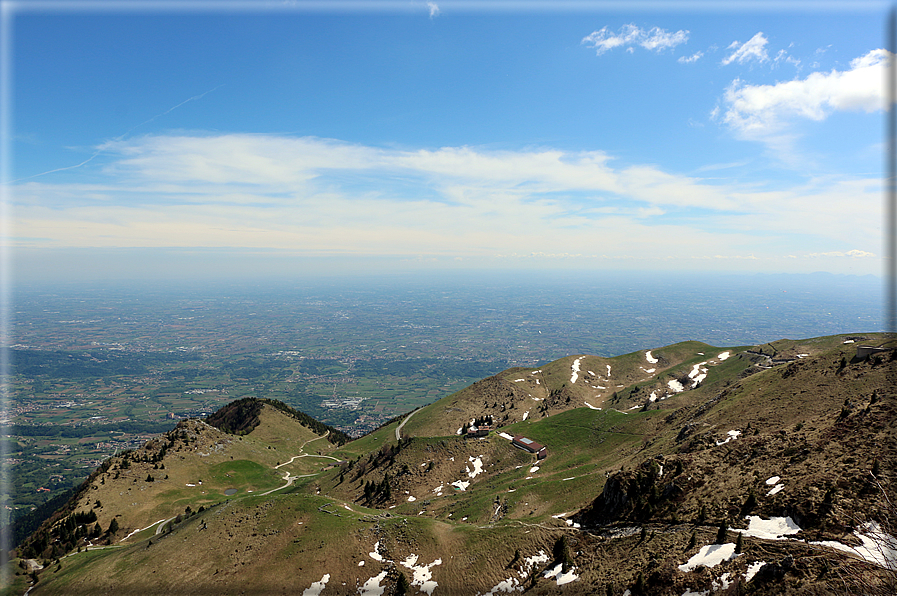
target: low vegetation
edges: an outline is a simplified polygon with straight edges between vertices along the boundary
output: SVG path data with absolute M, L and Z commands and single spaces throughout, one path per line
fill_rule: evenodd
M 17 547 L 13 570 L 34 585 L 29 596 L 45 594 L 248 592 L 263 594 L 301 593 L 317 582 L 328 582 L 323 592 L 366 593 L 363 586 L 377 584 L 388 594 L 417 593 L 431 580 L 436 594 L 482 593 L 522 589 L 534 594 L 653 594 L 674 596 L 711 590 L 763 594 L 894 593 L 894 559 L 846 549 L 892 539 L 895 434 L 892 349 L 861 359 L 842 336 L 733 348 L 716 348 L 694 341 L 654 350 L 612 358 L 574 355 L 535 369 L 518 368 L 490 377 L 351 442 L 272 401 L 251 399 L 235 401 L 204 421 L 185 421 L 137 449 L 107 460 L 62 508 Z M 513 446 L 508 437 L 522 434 L 548 447 L 545 460 Z M 484 438 L 466 438 L 464 427 L 490 421 L 497 427 Z M 868 339 L 893 349 L 882 335 Z

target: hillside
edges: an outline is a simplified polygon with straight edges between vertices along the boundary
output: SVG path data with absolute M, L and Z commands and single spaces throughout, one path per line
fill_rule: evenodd
M 471 385 L 353 442 L 335 444 L 274 405 L 250 401 L 210 419 L 242 434 L 230 434 L 199 420 L 187 421 L 136 451 L 108 460 L 70 504 L 19 549 L 18 594 L 28 587 L 28 570 L 38 580 L 29 595 L 52 594 L 396 594 L 407 582 L 409 594 L 493 594 L 507 592 L 582 594 L 685 594 L 718 593 L 795 594 L 893 593 L 897 551 L 876 554 L 875 528 L 889 533 L 896 520 L 883 495 L 893 493 L 895 438 L 895 350 L 857 356 L 859 344 L 896 345 L 880 333 L 772 342 L 761 346 L 717 347 L 691 341 L 610 358 L 575 354 L 535 369 L 512 369 Z M 490 417 L 497 428 L 481 439 L 459 436 L 461 428 Z M 511 445 L 511 436 L 523 435 L 547 447 L 545 460 Z

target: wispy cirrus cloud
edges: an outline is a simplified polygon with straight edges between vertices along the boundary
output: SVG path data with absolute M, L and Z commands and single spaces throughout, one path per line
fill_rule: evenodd
M 631 52 L 636 45 L 647 50 L 659 52 L 687 42 L 690 32 L 686 30 L 671 32 L 658 27 L 654 27 L 648 30 L 643 29 L 633 24 L 622 25 L 617 32 L 613 32 L 606 26 L 594 32 L 582 39 L 581 43 L 596 50 L 596 54 L 600 55 L 618 47 L 625 47 Z
M 721 64 L 728 65 L 733 63 L 744 64 L 751 63 L 764 64 L 769 63 L 773 68 L 784 63 L 789 63 L 799 68 L 802 61 L 790 55 L 786 49 L 780 49 L 772 59 L 767 49 L 768 40 L 762 32 L 758 32 L 751 39 L 744 43 L 734 41 L 727 48 L 729 54 L 722 59 Z
M 435 17 L 440 15 L 441 13 L 439 6 L 435 2 L 429 1 L 431 2 L 427 2 L 427 6 L 429 13 L 430 20 L 435 18 Z
M 758 32 L 751 39 L 744 43 L 735 41 L 727 47 L 727 50 L 732 50 L 730 54 L 723 58 L 721 62 L 724 66 L 735 62 L 741 64 L 752 61 L 763 63 L 770 61 L 766 48 L 768 41 L 762 32 Z
M 683 56 L 678 59 L 678 62 L 684 64 L 693 63 L 703 57 L 703 52 L 699 51 L 694 54 L 690 56 Z

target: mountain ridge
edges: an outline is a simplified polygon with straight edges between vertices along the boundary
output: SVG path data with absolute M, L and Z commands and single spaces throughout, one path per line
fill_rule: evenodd
M 893 580 L 880 567 L 819 545 L 808 560 L 798 541 L 766 540 L 751 532 L 752 517 L 789 520 L 808 542 L 860 543 L 865 522 L 893 522 L 880 502 L 881 488 L 890 492 L 893 448 L 893 340 L 882 334 L 852 334 L 722 349 L 691 341 L 610 358 L 571 355 L 537 369 L 511 368 L 422 408 L 360 439 L 336 446 L 273 406 L 262 407 L 257 426 L 245 436 L 228 434 L 201 421 L 188 421 L 89 478 L 87 493 L 70 511 L 92 511 L 97 496 L 108 495 L 96 509 L 101 530 L 121 519 L 118 530 L 100 535 L 116 548 L 71 554 L 55 563 L 61 552 L 24 552 L 47 562 L 32 593 L 115 593 L 112 581 L 148 593 L 187 593 L 177 578 L 208 590 L 252 586 L 260 594 L 303 589 L 329 575 L 322 593 L 366 593 L 364 586 L 375 579 L 387 593 L 396 593 L 403 572 L 413 591 L 431 588 L 431 593 L 494 593 L 499 586 L 539 593 L 636 593 L 677 594 L 724 585 L 750 593 L 838 593 L 829 579 L 848 573 L 881 587 Z M 685 571 L 680 568 L 721 533 L 726 545 L 742 534 L 744 555 Z M 193 570 L 180 569 L 156 587 L 156 570 L 183 550 L 177 539 L 204 553 Z M 489 415 L 499 427 L 484 439 L 467 439 L 457 434 L 466 422 Z M 545 461 L 513 447 L 506 437 L 522 433 L 549 447 Z M 295 570 L 289 578 L 265 579 L 249 569 L 266 560 Z M 856 336 L 887 345 L 890 351 L 856 359 Z M 141 508 L 127 500 L 140 492 L 167 504 Z M 166 463 L 167 489 L 139 476 L 162 475 L 154 465 Z M 128 574 L 116 570 L 116 561 L 130 561 Z M 780 552 L 774 562 L 760 559 L 764 552 Z M 216 539 L 194 543 L 200 531 Z M 404 421 L 401 440 L 395 441 L 396 427 Z M 226 544 L 244 545 L 228 555 Z

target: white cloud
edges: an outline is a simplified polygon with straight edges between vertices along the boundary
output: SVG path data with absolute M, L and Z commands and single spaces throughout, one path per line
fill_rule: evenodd
M 441 12 L 439 6 L 434 2 L 427 2 L 427 6 L 429 11 L 429 17 L 432 19 L 440 15 Z
M 604 152 L 571 152 L 559 150 L 492 151 L 469 147 L 448 147 L 432 150 L 385 149 L 319 138 L 242 134 L 148 136 L 103 145 L 104 170 L 91 172 L 101 183 L 31 181 L 11 187 L 16 219 L 16 236 L 46 239 L 44 247 L 236 247 L 286 251 L 308 255 L 394 255 L 484 259 L 502 254 L 568 254 L 579 258 L 692 259 L 705 254 L 731 258 L 752 253 L 763 263 L 775 255 L 836 252 L 855 246 L 846 256 L 870 256 L 880 236 L 880 180 L 816 180 L 799 187 L 763 191 L 667 172 L 653 165 L 620 164 Z
M 769 61 L 769 58 L 765 47 L 768 41 L 762 32 L 758 32 L 748 41 L 743 44 L 737 41 L 734 42 L 726 49 L 735 50 L 721 61 L 724 66 L 734 62 L 742 64 L 748 61 L 755 60 L 761 63 Z
M 768 85 L 749 85 L 737 78 L 727 89 L 724 96 L 726 107 L 722 120 L 745 138 L 764 139 L 783 132 L 791 119 L 797 118 L 821 121 L 834 111 L 859 111 L 872 112 L 884 108 L 885 102 L 884 81 L 884 70 L 889 63 L 892 55 L 884 49 L 878 49 L 852 61 L 850 71 L 813 72 L 805 78 Z
M 692 63 L 703 57 L 704 53 L 699 51 L 692 55 L 687 57 L 683 56 L 678 59 L 678 62 L 683 63 Z
M 821 253 L 808 253 L 806 256 L 811 258 L 826 257 L 845 258 L 843 257 L 858 258 L 864 258 L 875 257 L 876 255 L 870 252 L 855 249 L 844 252 L 840 251 L 833 251 Z
M 614 33 L 606 26 L 582 39 L 582 43 L 596 50 L 596 54 L 600 55 L 617 47 L 625 46 L 631 52 L 634 46 L 639 46 L 651 51 L 661 52 L 687 42 L 689 35 L 689 31 L 683 29 L 673 33 L 655 26 L 649 30 L 644 30 L 633 24 L 628 24 L 621 27 L 618 33 Z

